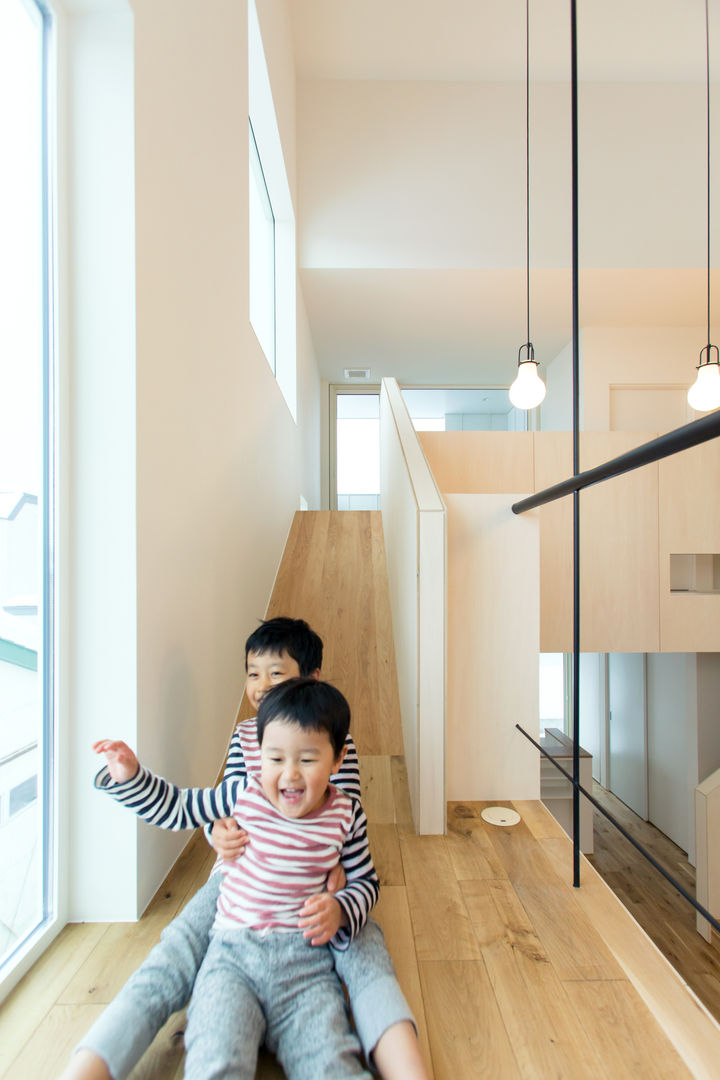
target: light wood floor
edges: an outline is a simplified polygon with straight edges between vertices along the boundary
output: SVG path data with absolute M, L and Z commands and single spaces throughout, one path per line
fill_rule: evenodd
M 720 1057 L 720 1030 L 589 864 L 583 861 L 583 888 L 572 889 L 570 841 L 540 803 L 515 803 L 522 823 L 508 829 L 487 825 L 480 816 L 483 804 L 451 804 L 447 837 L 416 837 L 412 827 L 403 758 L 380 514 L 371 512 L 297 514 L 268 613 L 305 616 L 327 642 L 323 673 L 346 693 L 353 708 L 353 731 L 360 751 L 364 800 L 371 826 L 371 843 L 383 886 L 377 911 L 404 990 L 415 1012 L 426 1059 L 437 1080 L 576 1078 L 717 1077 Z M 0 1014 L 0 1076 L 18 1080 L 55 1078 L 77 1040 L 154 943 L 162 929 L 207 875 L 211 858 L 201 837 L 190 843 L 141 921 L 132 925 L 70 925 L 7 1000 Z M 134 1074 L 132 1080 L 168 1080 L 182 1076 L 182 1014 L 172 1018 Z M 282 1075 L 273 1062 L 264 1060 L 257 1075 L 265 1080 Z
M 588 859 L 641 926 L 714 1016 L 720 1022 L 720 944 L 716 935 L 710 944 L 696 931 L 695 910 L 680 895 L 596 809 L 594 815 L 595 853 Z M 609 791 L 593 782 L 593 795 L 678 881 L 691 895 L 695 896 L 695 870 L 682 850 L 649 822 L 645 822 Z

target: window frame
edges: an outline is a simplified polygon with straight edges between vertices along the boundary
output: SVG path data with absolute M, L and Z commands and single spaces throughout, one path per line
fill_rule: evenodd
M 377 383 L 361 384 L 329 384 L 329 406 L 328 410 L 329 426 L 328 452 L 329 456 L 329 509 L 338 510 L 337 493 L 337 397 L 348 395 L 362 395 L 381 396 L 381 385 Z
M 268 356 L 261 327 L 256 326 L 253 321 L 253 246 L 250 242 L 250 260 L 249 277 L 250 299 L 250 321 L 273 373 L 277 378 L 277 318 L 278 308 L 277 285 L 277 225 L 275 213 L 251 117 L 248 117 L 249 137 L 250 171 L 255 177 L 256 187 L 267 210 L 272 224 L 272 334 L 271 355 Z M 252 219 L 250 225 L 250 236 L 252 236 Z
M 40 503 L 42 616 L 41 639 L 42 656 L 39 668 L 42 679 L 42 741 L 37 796 L 41 801 L 42 898 L 40 919 L 5 957 L 0 967 L 0 1002 L 5 997 L 61 928 L 57 871 L 57 848 L 59 828 L 57 789 L 57 681 L 56 564 L 57 416 L 56 402 L 58 325 L 57 320 L 57 203 L 58 169 L 56 146 L 58 96 L 57 87 L 58 13 L 41 0 L 21 0 L 38 16 L 41 54 L 40 121 L 41 153 L 41 253 L 42 317 L 41 361 L 42 375 L 42 489 Z

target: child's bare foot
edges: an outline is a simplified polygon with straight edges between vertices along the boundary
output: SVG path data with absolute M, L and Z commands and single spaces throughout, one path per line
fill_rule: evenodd
M 58 1080 L 113 1080 L 104 1060 L 90 1050 L 80 1049 L 73 1057 L 68 1065 L 60 1076 Z
M 429 1080 L 429 1074 L 421 1053 L 419 1044 L 414 1027 L 409 1021 L 403 1021 L 393 1025 L 384 1032 L 373 1051 L 374 1064 L 383 1080 Z

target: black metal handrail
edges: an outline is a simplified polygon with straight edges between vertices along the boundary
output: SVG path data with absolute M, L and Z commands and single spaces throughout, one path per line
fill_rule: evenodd
M 720 922 L 713 917 L 666 869 L 613 815 L 568 772 L 559 763 L 549 752 L 545 749 L 520 725 L 516 724 L 516 728 L 566 777 L 577 791 L 586 797 L 594 807 L 600 811 L 612 824 L 697 911 L 704 918 L 709 922 L 716 931 L 720 934 Z
M 579 432 L 579 185 L 578 152 L 578 81 L 577 0 L 571 0 L 571 138 L 572 294 L 572 477 L 512 505 L 513 513 L 519 514 L 573 493 L 573 740 L 573 776 L 569 774 L 518 725 L 518 729 L 573 783 L 572 819 L 573 827 L 573 885 L 580 887 L 580 795 L 581 791 L 673 886 L 720 932 L 720 926 L 624 828 L 579 785 L 580 717 L 580 490 L 707 441 L 720 435 L 720 410 L 661 436 L 584 473 L 580 473 Z
M 512 509 L 516 515 L 558 499 L 566 495 L 640 467 L 720 436 L 720 410 L 698 419 L 649 441 L 598 466 L 575 475 L 513 504 Z

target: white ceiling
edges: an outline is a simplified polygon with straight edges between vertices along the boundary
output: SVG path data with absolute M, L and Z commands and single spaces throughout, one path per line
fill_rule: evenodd
M 527 338 L 525 310 L 525 0 L 290 0 L 297 76 L 297 219 L 301 283 L 321 375 L 341 383 L 345 366 L 370 367 L 372 380 L 391 374 L 408 383 L 499 385 L 511 381 L 519 348 Z M 579 0 L 581 326 L 702 326 L 705 318 L 706 226 L 705 28 L 703 0 Z M 571 340 L 569 4 L 566 0 L 530 0 L 531 334 L 537 359 L 546 364 Z M 711 0 L 711 41 L 720 40 L 720 0 Z M 720 108 L 713 110 L 713 139 L 720 138 Z
M 489 81 L 525 80 L 525 0 L 291 0 L 297 78 L 302 79 Z M 578 52 L 580 77 L 592 81 L 704 81 L 705 0 L 578 0 Z M 567 79 L 570 72 L 570 0 L 529 0 L 531 78 L 546 81 Z

